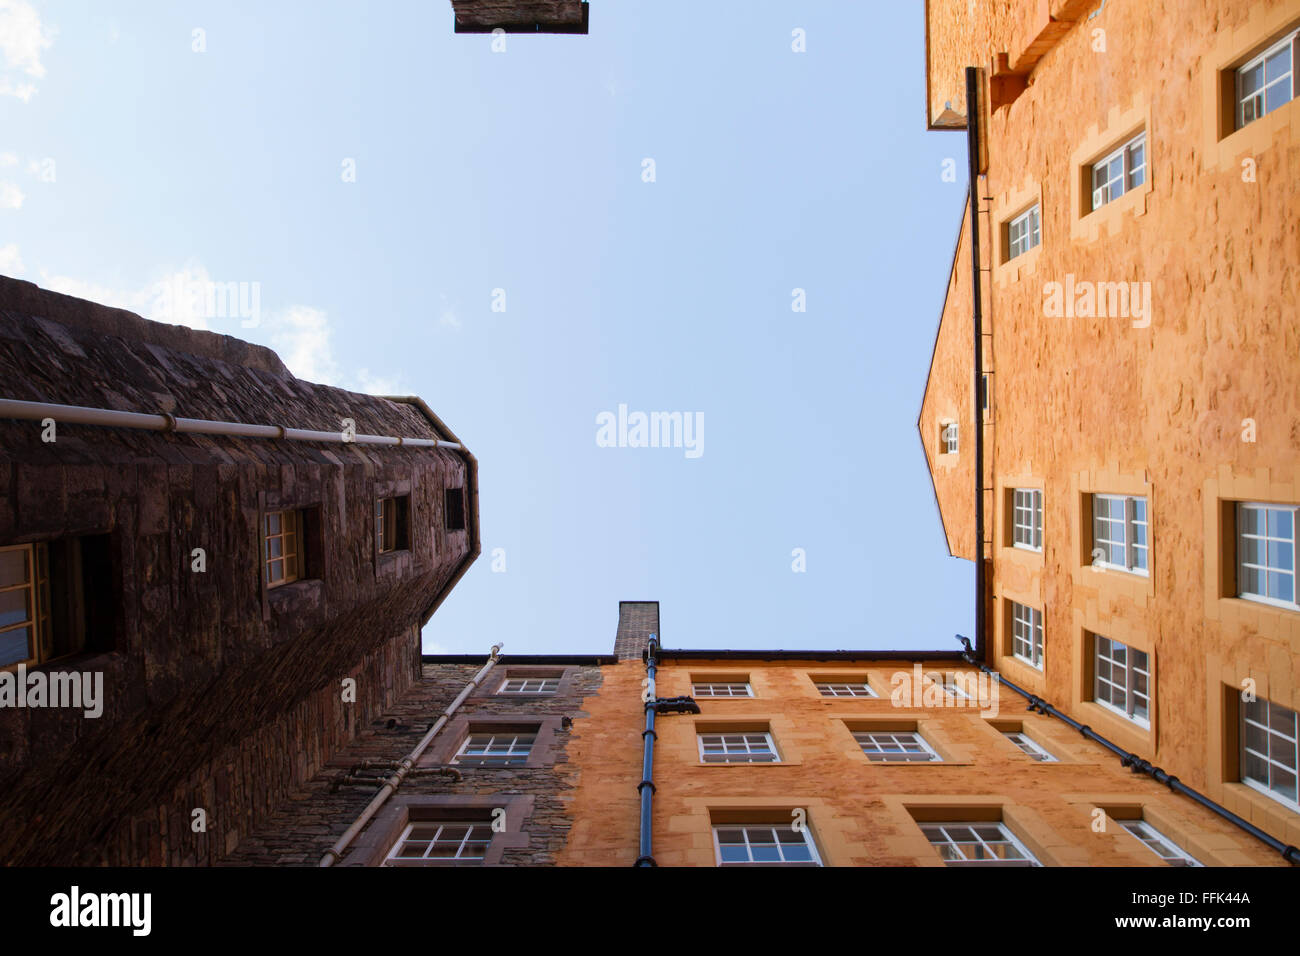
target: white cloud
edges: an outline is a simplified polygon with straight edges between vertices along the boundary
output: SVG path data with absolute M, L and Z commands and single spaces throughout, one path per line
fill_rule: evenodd
M 25 198 L 24 193 L 14 184 L 6 182 L 0 182 L 0 209 L 10 208 L 11 209 L 20 209 Z
M 0 166 L 10 166 L 17 165 L 19 160 L 16 154 L 9 152 L 0 153 Z
M 447 297 L 444 293 L 440 293 L 440 299 L 442 303 L 442 311 L 440 317 L 440 323 L 445 326 L 456 329 L 462 328 L 462 322 L 455 310 L 448 302 Z
M 41 53 L 51 47 L 56 32 L 53 28 L 42 25 L 39 13 L 27 0 L 0 0 L 0 95 L 9 95 L 28 102 L 37 89 L 35 83 L 15 81 L 14 73 L 38 79 L 44 78 L 46 71 L 41 61 Z
M 357 373 L 350 387 L 356 391 L 371 395 L 394 396 L 409 394 L 409 390 L 399 377 L 391 377 L 372 375 L 367 368 L 360 368 Z
M 325 311 L 301 303 L 274 311 L 262 311 L 260 324 L 246 329 L 238 316 L 209 316 L 202 298 L 193 295 L 193 290 L 205 288 L 213 282 L 205 266 L 192 260 L 179 270 L 159 271 L 155 280 L 136 290 L 104 285 L 39 270 L 38 284 L 44 288 L 134 312 L 152 320 L 223 333 L 272 348 L 294 375 L 305 380 L 374 395 L 403 395 L 412 391 L 399 376 L 391 376 L 361 368 L 354 374 L 343 374 L 333 351 L 333 328 Z M 17 245 L 0 247 L 0 272 L 12 261 L 21 269 Z
M 271 344 L 289 369 L 298 377 L 309 381 L 331 385 L 338 384 L 338 368 L 332 353 L 332 331 L 326 313 L 310 306 L 295 305 L 274 316 L 270 325 Z
M 0 273 L 11 276 L 19 276 L 23 271 L 24 267 L 17 244 L 11 244 L 0 246 Z

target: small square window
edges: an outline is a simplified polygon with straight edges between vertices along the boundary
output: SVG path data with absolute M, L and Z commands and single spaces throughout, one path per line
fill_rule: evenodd
M 941 758 L 916 731 L 859 731 L 853 733 L 854 739 L 871 762 L 941 762 Z
M 780 761 L 770 732 L 745 732 L 741 733 L 703 733 L 697 735 L 700 758 L 702 763 L 774 763 Z
M 1149 657 L 1147 653 L 1098 635 L 1093 635 L 1094 659 L 1094 701 L 1144 728 L 1149 727 L 1150 681 Z
M 1026 734 L 1020 731 L 1005 731 L 1004 735 L 1024 753 L 1033 759 L 1040 762 L 1057 762 L 1057 758 L 1038 744 Z
M 1039 245 L 1041 241 L 1040 218 L 1040 206 L 1036 204 L 1029 209 L 1009 221 L 1007 225 L 1007 260 L 1013 259 Z
M 722 681 L 693 682 L 692 696 L 700 698 L 754 697 L 752 686 L 746 681 L 726 682 Z
M 380 554 L 409 549 L 408 513 L 409 505 L 409 496 L 376 499 L 376 542 Z
M 826 681 L 817 681 L 816 686 L 822 697 L 849 698 L 874 698 L 878 696 L 866 681 L 850 681 L 846 682 Z
M 1298 740 L 1296 712 L 1263 698 L 1240 703 L 1240 756 L 1241 780 L 1249 786 L 1277 800 L 1293 810 L 1300 811 L 1300 794 L 1297 789 L 1297 777 L 1300 772 L 1300 747 Z
M 492 838 L 492 819 L 487 814 L 481 818 L 470 820 L 420 820 L 409 823 L 385 859 L 384 866 L 440 865 L 482 865 Z
M 962 822 L 921 824 L 921 829 L 947 866 L 1006 866 L 1025 867 L 1041 865 L 1003 823 L 970 821 Z
M 451 763 L 460 765 L 484 767 L 505 767 L 525 765 L 536 739 L 536 732 L 522 733 L 518 732 L 470 733 Z
M 716 858 L 718 866 L 822 866 L 808 826 L 804 825 L 796 829 L 790 824 L 746 824 L 742 825 L 714 825 L 713 830 Z
M 1296 585 L 1297 506 L 1247 502 L 1237 504 L 1236 519 L 1237 590 L 1239 597 L 1290 609 L 1298 609 Z
M 263 548 L 266 586 L 272 588 L 291 583 L 303 577 L 303 552 L 302 515 L 301 511 L 284 510 L 265 513 L 263 528 Z
M 1202 864 L 1145 820 L 1125 820 L 1120 822 L 1124 830 L 1137 838 L 1150 850 L 1171 866 L 1198 867 Z
M 941 454 L 954 454 L 958 453 L 959 445 L 959 428 L 958 423 L 953 422 L 951 423 L 945 423 L 940 429 Z
M 499 687 L 498 694 L 530 695 L 546 695 L 555 694 L 558 690 L 560 678 L 547 676 L 545 677 L 531 677 L 507 678 Z
M 1300 52 L 1300 31 L 1296 29 L 1235 70 L 1235 125 L 1239 129 L 1264 116 L 1295 98 L 1296 94 L 1295 75 L 1296 59 Z
M 1099 160 L 1090 167 L 1090 176 L 1092 187 L 1092 211 L 1096 210 L 1143 184 L 1147 177 L 1146 148 L 1145 130 L 1110 154 Z
M 1016 488 L 1013 492 L 1013 546 L 1028 550 L 1041 551 L 1043 544 L 1043 493 L 1041 489 L 1031 488 Z
M 1149 570 L 1149 529 L 1147 499 L 1143 497 L 1102 494 L 1092 494 L 1092 550 L 1093 566 L 1124 571 L 1147 576 Z
M 1042 670 L 1044 646 L 1043 637 L 1042 611 L 1010 600 L 1012 650 L 1013 656 L 1038 670 Z

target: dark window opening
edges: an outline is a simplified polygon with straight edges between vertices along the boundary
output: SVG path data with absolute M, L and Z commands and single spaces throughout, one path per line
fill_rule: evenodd
M 0 667 L 21 663 L 36 664 L 86 652 L 107 652 L 115 649 L 116 607 L 110 535 L 106 534 L 5 547 L 0 555 Z
M 450 488 L 445 490 L 445 520 L 446 530 L 455 531 L 465 530 L 465 516 L 464 493 L 463 488 Z
M 376 541 L 379 554 L 409 549 L 409 495 L 394 498 L 378 499 L 376 507 Z

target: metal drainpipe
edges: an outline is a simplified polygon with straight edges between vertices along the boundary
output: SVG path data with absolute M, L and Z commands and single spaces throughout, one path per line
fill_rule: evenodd
M 980 111 L 978 93 L 979 70 L 967 66 L 965 75 L 968 143 L 969 199 L 971 222 L 974 362 L 974 423 L 975 457 L 974 461 L 976 594 L 975 620 L 976 650 L 982 657 L 986 648 L 986 574 L 984 552 L 984 491 L 983 487 L 984 437 L 982 398 L 983 361 L 982 357 L 983 323 L 979 217 L 979 166 L 980 148 L 979 125 Z
M 983 672 L 996 678 L 1000 685 L 1005 685 L 1029 701 L 1028 710 L 1035 711 L 1057 718 L 1081 733 L 1081 735 L 1098 743 L 1119 757 L 1122 765 L 1137 773 L 1145 773 L 1174 791 L 1182 794 L 1227 820 L 1279 853 L 1286 862 L 1300 865 L 1300 848 L 1283 843 L 1209 798 L 1182 783 L 1177 777 L 1152 764 L 1133 752 L 1129 752 L 1092 730 L 1089 726 L 1081 724 L 1035 695 L 1031 694 L 1000 675 L 978 659 L 969 639 L 958 634 L 956 639 L 964 645 L 963 658 Z
M 342 431 L 330 432 L 292 428 L 284 426 L 236 423 L 176 417 L 167 413 L 153 414 L 78 406 L 0 399 L 0 418 L 39 421 L 49 417 L 58 423 L 134 428 L 160 432 L 169 432 L 308 441 L 422 447 L 440 447 L 464 452 L 462 446 L 456 443 L 435 439 L 360 434 L 344 436 Z
M 662 699 L 657 697 L 656 684 L 657 656 L 660 647 L 656 635 L 651 633 L 644 656 L 647 674 L 647 685 L 644 692 L 645 708 L 645 728 L 643 732 L 643 756 L 642 779 L 637 788 L 640 798 L 640 832 L 639 855 L 633 866 L 640 867 L 652 867 L 657 865 L 652 855 L 652 803 L 655 787 L 653 779 L 654 742 L 657 738 L 655 727 L 656 714 L 660 711 L 670 713 L 683 712 L 700 714 L 699 705 L 689 696 Z
M 480 683 L 497 662 L 504 643 L 498 643 L 492 647 L 489 658 L 485 664 L 468 683 L 406 758 L 402 760 L 397 771 L 385 783 L 362 813 L 332 847 L 326 851 L 319 862 L 319 867 L 329 867 L 340 860 L 347 848 L 386 801 L 397 789 L 434 738 L 464 701 Z

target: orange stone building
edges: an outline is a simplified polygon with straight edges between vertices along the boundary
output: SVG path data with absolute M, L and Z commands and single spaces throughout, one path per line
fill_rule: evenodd
M 927 121 L 932 130 L 962 130 L 975 145 L 974 218 L 967 198 L 918 424 L 951 554 L 983 563 L 984 660 L 998 672 L 1286 844 L 1300 844 L 1296 714 L 1300 709 L 1300 611 L 1296 587 L 1297 507 L 1300 503 L 1300 225 L 1299 0 L 1176 0 L 1163 4 L 1090 0 L 929 0 L 926 5 Z M 979 66 L 970 102 L 965 73 Z M 983 500 L 983 529 L 977 529 L 976 495 Z
M 667 702 L 690 696 L 699 713 L 662 711 L 655 724 L 650 854 L 655 865 L 704 866 L 763 863 L 838 866 L 935 866 L 1002 861 L 1022 865 L 1285 865 L 1279 855 L 1232 824 L 1149 778 L 1124 769 L 1109 751 L 1050 717 L 1025 712 L 1024 699 L 980 676 L 955 654 L 902 652 L 658 650 L 656 697 Z M 585 698 L 566 745 L 568 841 L 555 859 L 560 866 L 631 865 L 644 853 L 637 823 L 643 767 L 642 723 L 648 671 L 642 655 L 659 629 L 657 602 L 622 602 L 615 650 L 619 663 L 604 665 L 598 694 Z

